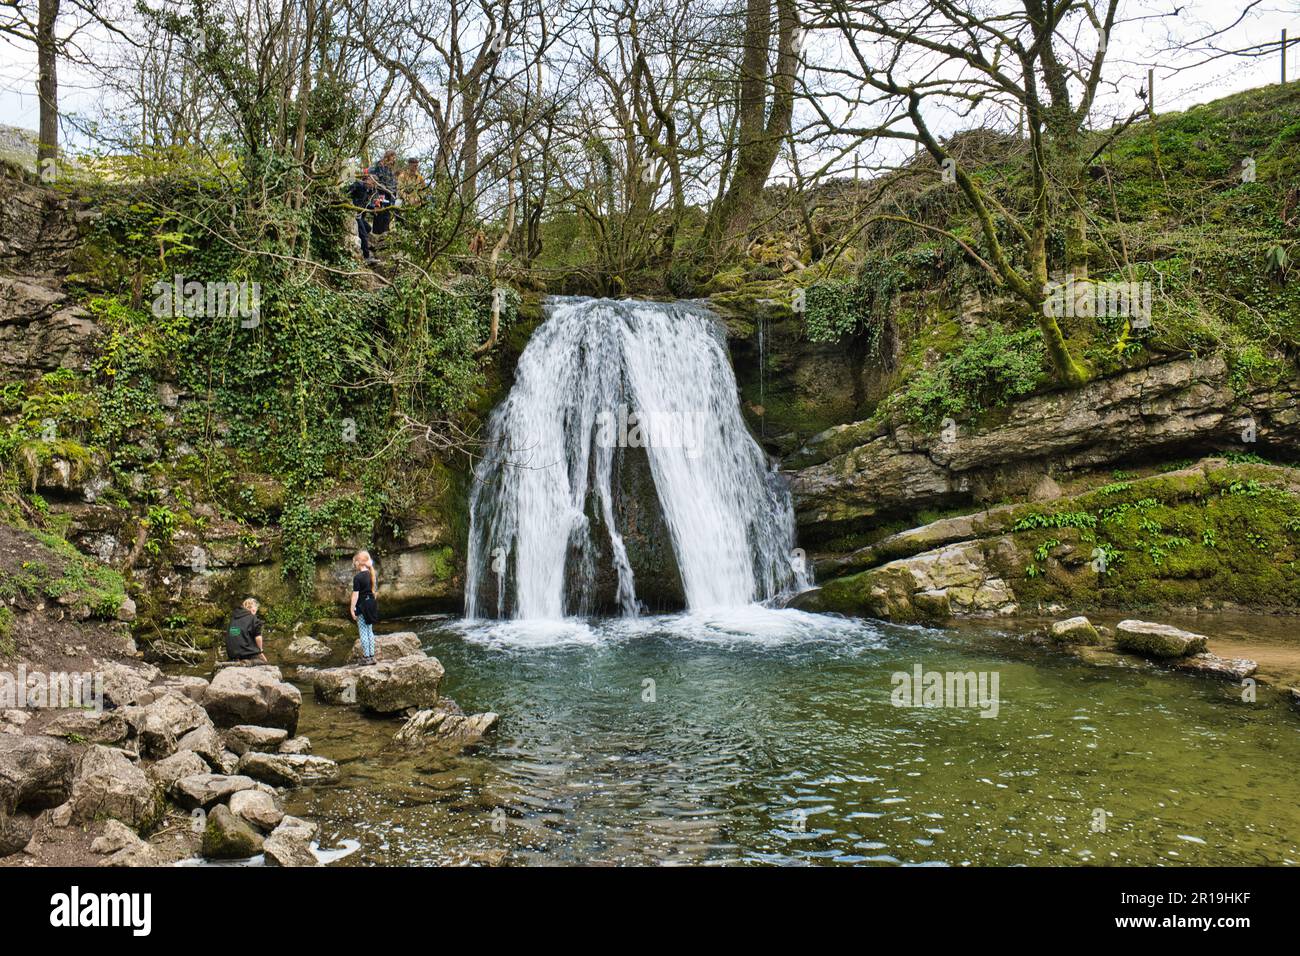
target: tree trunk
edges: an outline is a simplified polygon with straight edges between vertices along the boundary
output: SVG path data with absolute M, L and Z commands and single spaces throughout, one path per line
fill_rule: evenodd
M 784 139 L 789 133 L 794 101 L 794 74 L 799 57 L 793 46 L 796 18 L 793 0 L 776 0 L 778 48 L 775 71 L 768 75 L 772 28 L 773 0 L 748 0 L 740 83 L 739 130 L 735 171 L 728 189 L 710 217 L 706 230 L 707 244 L 723 255 L 744 239 L 751 223 L 758 197 L 765 185 Z M 768 86 L 772 89 L 770 109 L 768 102 Z
M 59 120 L 57 86 L 57 43 L 55 33 L 55 25 L 59 12 L 60 0 L 39 0 L 38 7 L 37 49 L 38 61 L 39 139 L 37 157 L 38 171 L 43 179 L 49 178 L 53 170 L 52 162 L 58 157 Z

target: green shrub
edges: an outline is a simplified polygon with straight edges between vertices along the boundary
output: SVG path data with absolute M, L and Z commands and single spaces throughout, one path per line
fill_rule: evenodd
M 969 420 L 992 408 L 997 408 L 1033 392 L 1045 378 L 1045 352 L 1038 329 L 1009 331 L 995 324 L 982 331 L 979 335 L 916 376 L 901 398 L 901 409 L 908 419 L 925 428 L 935 428 L 946 419 Z

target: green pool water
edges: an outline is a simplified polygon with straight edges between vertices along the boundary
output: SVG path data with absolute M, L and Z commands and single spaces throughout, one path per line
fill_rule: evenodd
M 349 838 L 361 843 L 345 864 L 438 864 L 484 861 L 532 864 L 1105 865 L 1294 864 L 1300 857 L 1300 722 L 1276 693 L 1261 686 L 1256 702 L 1243 701 L 1241 687 L 1146 665 L 1097 666 L 1050 648 L 1034 647 L 993 627 L 947 632 L 753 608 L 720 615 L 540 625 L 435 622 L 422 627 L 425 648 L 447 667 L 444 690 L 467 710 L 495 710 L 503 716 L 496 739 L 471 755 L 411 754 L 385 746 L 398 725 L 306 702 L 300 731 L 344 765 L 341 785 L 292 794 L 289 809 L 321 820 L 325 844 Z M 898 707 L 896 673 L 912 674 L 918 664 L 926 671 L 997 675 L 997 706 Z

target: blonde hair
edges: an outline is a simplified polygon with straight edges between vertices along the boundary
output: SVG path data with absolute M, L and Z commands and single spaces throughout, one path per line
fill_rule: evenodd
M 377 595 L 377 578 L 372 558 L 368 551 L 363 549 L 355 553 L 352 560 L 354 568 L 358 570 L 364 567 L 368 569 L 371 581 L 372 592 Z
M 243 607 L 251 612 L 256 613 L 260 606 L 258 601 L 252 597 L 247 597 L 242 603 Z

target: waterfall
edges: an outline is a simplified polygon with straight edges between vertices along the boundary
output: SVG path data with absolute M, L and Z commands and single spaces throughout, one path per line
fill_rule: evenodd
M 653 481 L 653 505 L 669 538 L 687 608 L 696 610 L 766 601 L 808 586 L 801 552 L 794 549 L 794 514 L 786 485 L 745 427 L 720 324 L 710 312 L 693 304 L 560 298 L 548 301 L 546 321 L 535 332 L 519 360 L 514 387 L 490 419 L 486 452 L 475 471 L 467 563 L 466 614 L 472 619 L 486 613 L 528 619 L 586 615 L 595 606 L 600 563 L 613 566 L 617 606 L 629 617 L 639 611 L 633 560 L 618 519 L 621 506 L 613 478 L 627 455 L 645 455 Z

